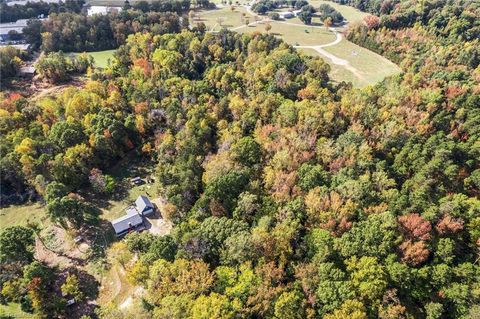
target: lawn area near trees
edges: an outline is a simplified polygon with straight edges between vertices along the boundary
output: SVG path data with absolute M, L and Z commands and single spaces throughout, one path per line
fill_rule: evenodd
M 319 0 L 309 0 L 309 3 L 316 8 L 317 8 L 322 4 L 327 4 L 334 8 L 336 10 L 340 12 L 346 20 L 347 22 L 351 23 L 356 21 L 360 21 L 365 17 L 369 15 L 368 13 L 359 10 L 350 6 L 344 5 L 339 4 L 331 1 Z
M 401 72 L 400 68 L 385 58 L 369 50 L 354 44 L 345 39 L 344 35 L 336 34 L 324 26 L 319 16 L 313 16 L 311 25 L 306 25 L 297 17 L 279 21 L 268 20 L 267 16 L 252 16 L 245 6 L 235 6 L 234 10 L 229 6 L 220 5 L 217 10 L 201 10 L 196 12 L 195 18 L 190 22 L 194 25 L 199 22 L 204 22 L 209 31 L 218 32 L 223 27 L 241 33 L 249 34 L 254 33 L 269 33 L 294 46 L 321 46 L 332 43 L 332 45 L 324 47 L 320 51 L 313 48 L 297 48 L 308 55 L 319 56 L 331 65 L 330 77 L 337 82 L 350 82 L 356 87 L 362 87 L 377 83 L 386 77 Z M 323 0 L 314 0 L 309 2 L 315 9 L 324 4 L 328 4 L 341 13 L 348 23 L 361 22 L 368 14 L 355 8 Z M 343 33 L 347 27 L 338 24 L 336 30 Z M 288 10 L 284 7 L 274 10 L 278 12 Z M 332 55 L 337 58 L 334 62 L 327 54 Z
M 358 70 L 363 78 L 360 78 L 361 82 L 372 84 L 380 81 L 386 77 L 400 72 L 401 70 L 397 65 L 385 58 L 367 49 L 361 47 L 347 40 L 343 39 L 339 44 L 324 48 L 324 50 L 342 59 L 348 60 L 352 67 Z M 329 59 L 325 60 L 330 63 Z
M 25 226 L 28 222 L 34 222 L 42 224 L 50 223 L 45 213 L 44 207 L 39 203 L 26 203 L 22 205 L 13 205 L 0 209 L 0 225 L 2 229 L 8 227 L 12 226 L 19 225 Z
M 0 318 L 36 318 L 36 316 L 32 314 L 27 313 L 21 310 L 20 304 L 11 302 L 4 305 L 0 303 Z
M 207 27 L 207 30 L 212 31 L 220 31 L 221 27 L 230 28 L 234 28 L 239 27 L 245 25 L 245 19 L 248 19 L 250 23 L 255 21 L 253 16 L 247 12 L 246 7 L 236 6 L 233 12 L 230 7 L 226 6 L 211 10 L 202 10 L 197 12 L 197 17 L 191 21 L 192 25 L 203 21 Z
M 319 45 L 331 42 L 335 40 L 335 35 L 330 31 L 325 30 L 323 27 L 313 27 L 305 25 L 294 25 L 281 22 L 270 22 L 271 28 L 270 33 L 282 39 L 286 42 L 293 45 Z M 264 32 L 266 23 L 263 23 L 252 26 L 250 26 L 236 30 L 241 33 Z
M 89 55 L 93 57 L 95 66 L 97 67 L 104 68 L 108 65 L 108 60 L 113 60 L 113 55 L 116 50 L 106 50 L 102 51 L 92 52 L 87 52 L 88 54 Z M 75 56 L 80 54 L 78 53 L 72 53 Z
M 325 59 L 326 62 L 330 65 L 331 69 L 329 76 L 336 82 L 342 82 L 340 81 L 350 82 L 356 87 L 362 87 L 371 84 L 368 82 L 361 79 L 356 76 L 351 72 L 343 67 L 344 66 L 337 65 L 333 63 L 328 59 L 324 57 L 315 50 L 308 48 L 299 48 L 298 50 L 303 53 L 310 56 L 317 56 Z

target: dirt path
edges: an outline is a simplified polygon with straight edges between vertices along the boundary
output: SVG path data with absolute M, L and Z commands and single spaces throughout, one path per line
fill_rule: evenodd
M 293 46 L 296 48 L 305 48 L 312 49 L 318 52 L 318 53 L 331 60 L 333 64 L 342 66 L 353 74 L 361 80 L 366 80 L 361 71 L 352 66 L 349 61 L 338 57 L 333 54 L 326 51 L 322 48 L 333 46 L 339 44 L 343 39 L 343 35 L 334 28 L 330 28 L 330 31 L 334 32 L 336 36 L 335 40 L 329 43 L 321 45 L 311 46 Z M 298 25 L 297 23 L 293 25 Z

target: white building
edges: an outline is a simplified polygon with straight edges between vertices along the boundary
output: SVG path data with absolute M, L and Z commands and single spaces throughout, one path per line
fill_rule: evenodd
M 88 16 L 93 16 L 91 15 L 97 14 L 106 15 L 106 14 L 114 12 L 119 13 L 122 9 L 121 7 L 101 6 L 90 6 L 88 9 Z

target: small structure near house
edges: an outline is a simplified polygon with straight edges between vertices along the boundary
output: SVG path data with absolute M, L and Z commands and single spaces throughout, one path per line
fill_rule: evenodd
M 292 12 L 288 11 L 289 12 L 283 12 L 279 13 L 280 17 L 284 19 L 289 19 L 294 17 L 296 15 Z
M 154 205 L 150 202 L 149 198 L 143 195 L 140 195 L 135 202 L 136 208 L 137 210 L 140 215 L 145 216 L 149 215 L 153 213 L 155 209 Z
M 130 232 L 140 229 L 143 225 L 143 218 L 140 216 L 135 208 L 131 208 L 126 210 L 127 214 L 126 215 L 112 221 L 111 223 L 115 231 L 117 237 L 122 237 Z
M 133 185 L 140 185 L 144 183 L 143 179 L 139 177 L 135 177 L 131 179 L 132 186 Z
M 18 75 L 21 77 L 33 77 L 35 73 L 35 68 L 32 66 L 24 66 L 19 69 Z

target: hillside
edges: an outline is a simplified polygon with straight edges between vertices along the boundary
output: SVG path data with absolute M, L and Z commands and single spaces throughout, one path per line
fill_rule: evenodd
M 208 33 L 204 25 L 176 28 L 173 33 L 146 26 L 143 33 L 130 34 L 102 70 L 85 54 L 71 59 L 53 52 L 38 61 L 40 77 L 55 85 L 75 73 L 87 73 L 84 83 L 36 98 L 9 91 L 2 93 L 0 102 L 1 188 L 6 223 L 0 234 L 1 300 L 3 311 L 31 313 L 42 318 L 323 318 L 327 319 L 400 318 L 478 318 L 480 309 L 480 5 L 474 1 L 458 0 L 412 1 L 364 1 L 361 9 L 374 14 L 350 26 L 344 35 L 351 43 L 323 50 L 341 56 L 343 46 L 362 46 L 397 63 L 403 71 L 364 89 L 329 79 L 330 65 L 319 56 L 309 57 L 273 34 L 259 33 L 246 34 L 224 29 Z M 133 232 L 122 239 L 114 239 L 110 223 L 141 193 L 153 197 L 159 215 L 154 217 L 169 227 L 158 231 Z M 139 187 L 130 182 L 138 175 L 147 182 Z M 19 206 L 24 198 L 36 203 Z M 66 306 L 73 297 L 76 304 Z M 359 5 L 347 0 L 340 3 Z

